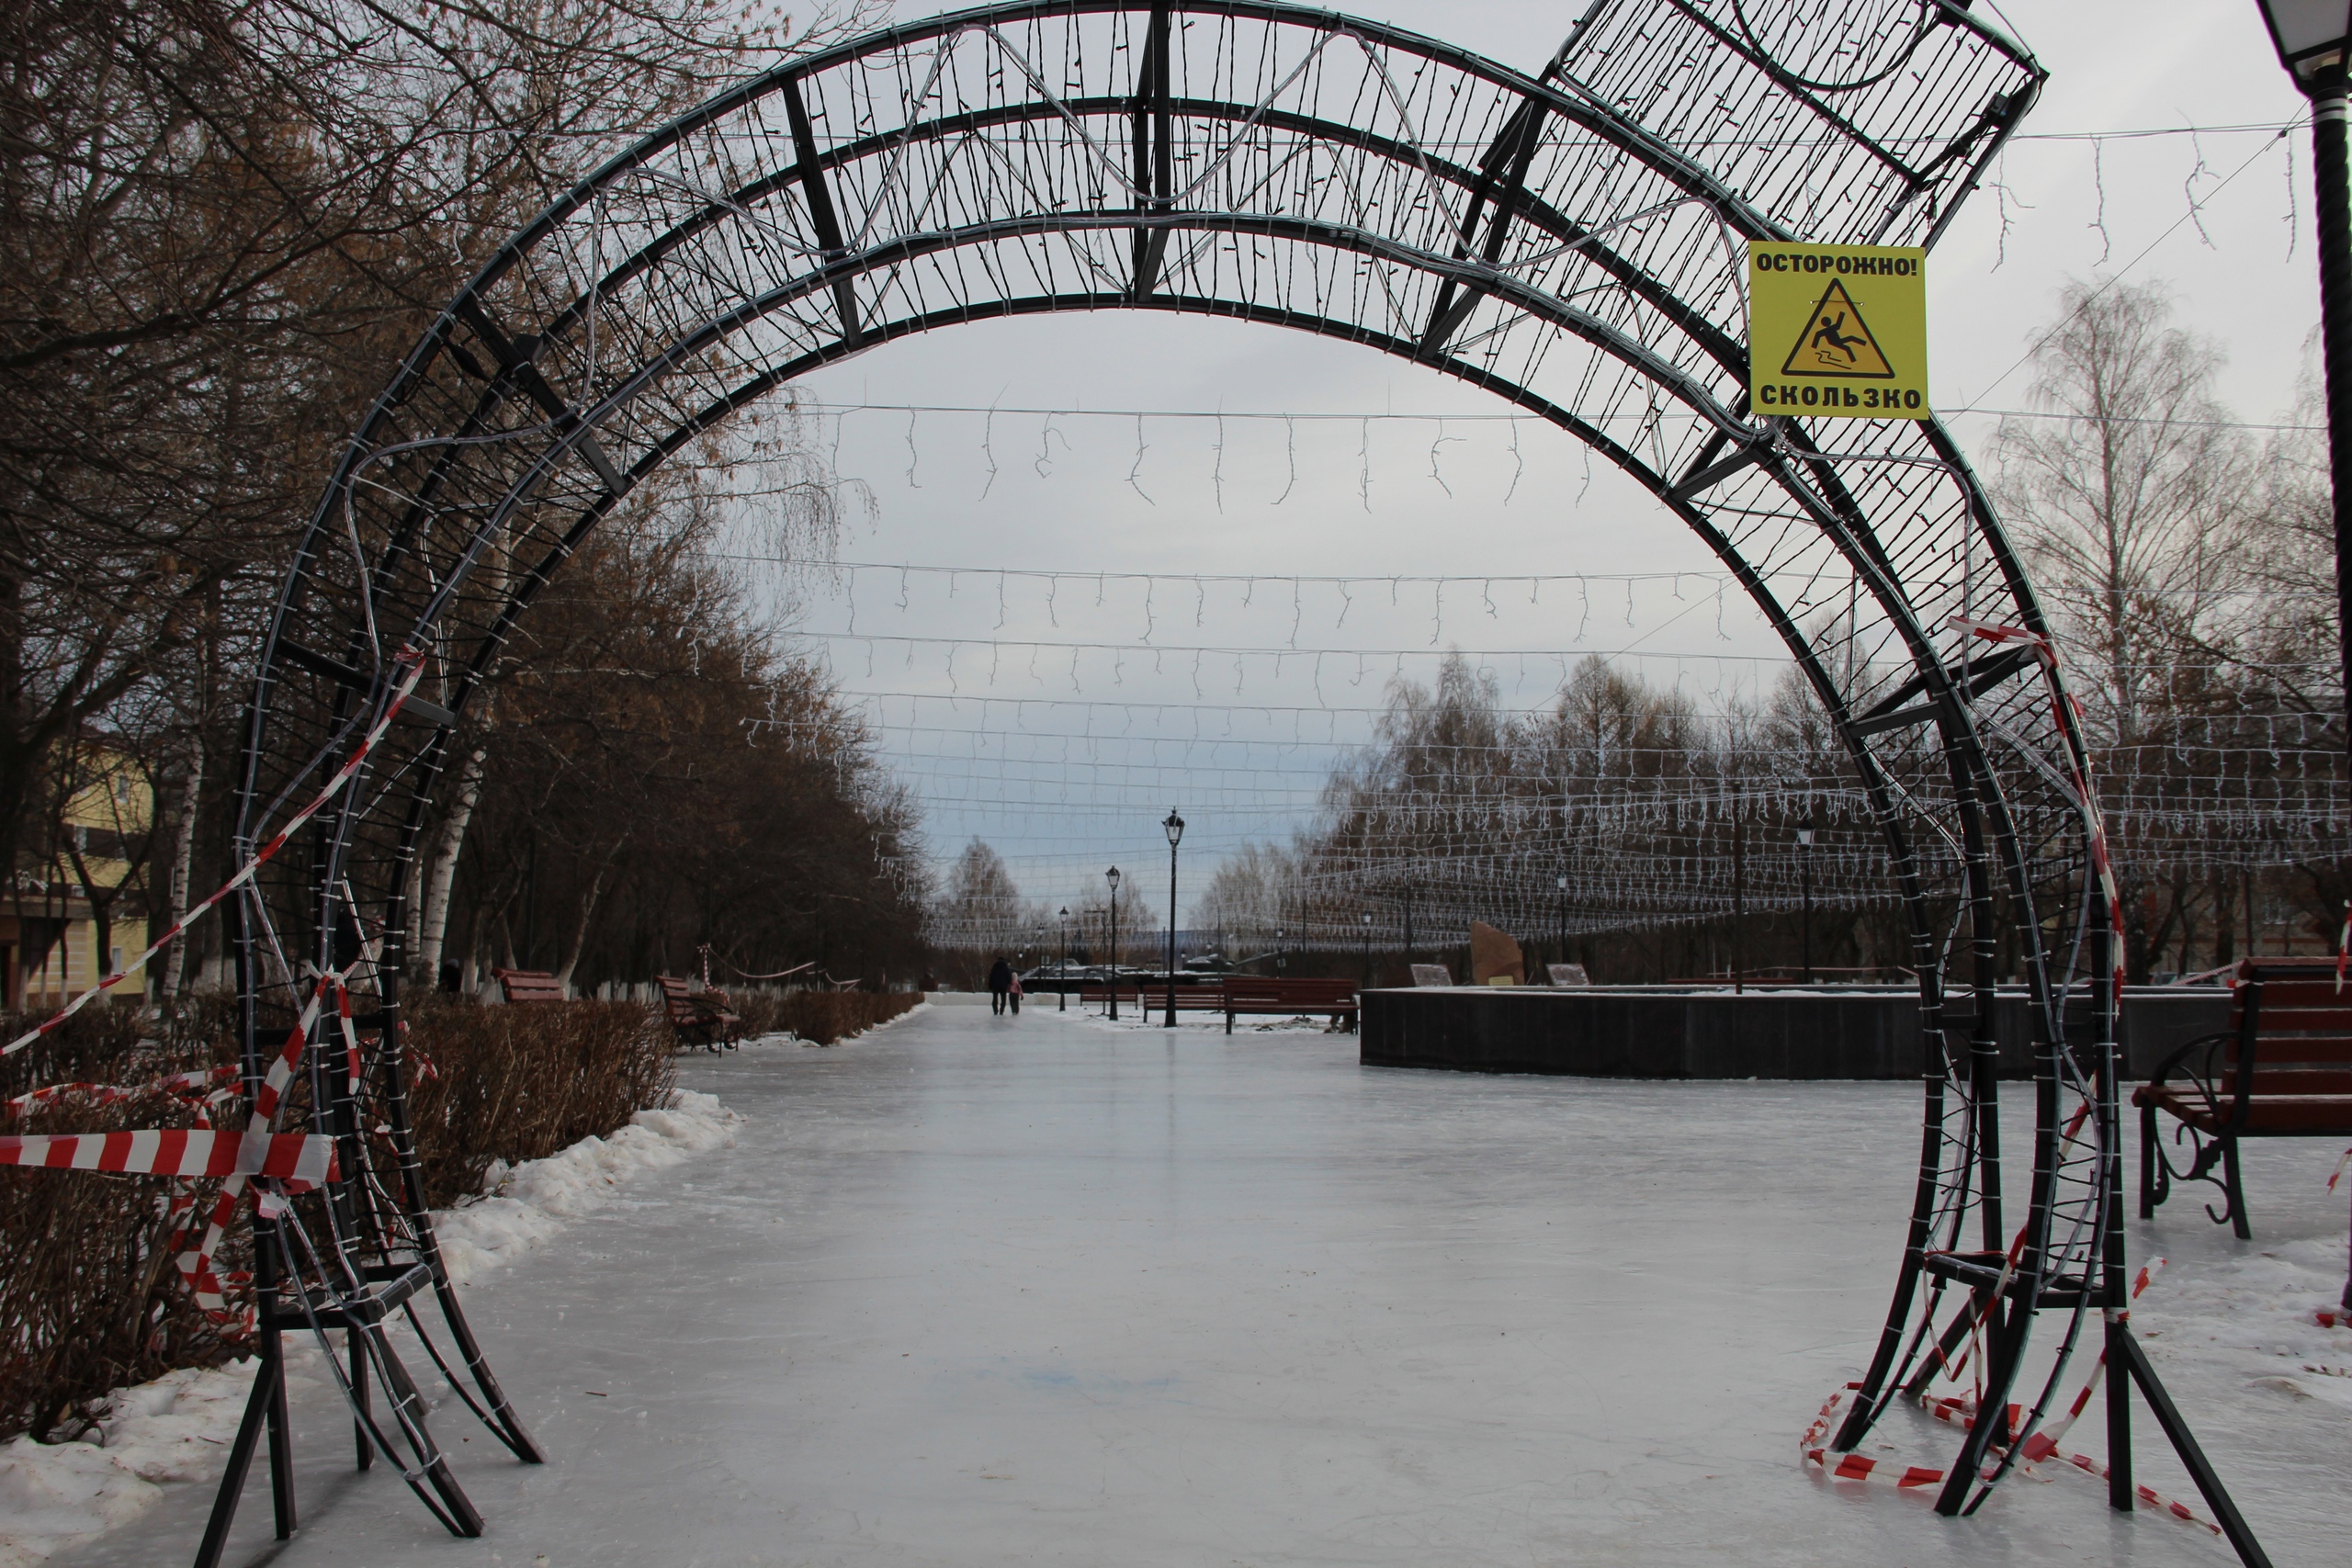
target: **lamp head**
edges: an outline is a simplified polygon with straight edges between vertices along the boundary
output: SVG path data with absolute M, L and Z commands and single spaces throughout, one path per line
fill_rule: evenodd
M 1069 913 L 1066 906 L 1058 910 L 1058 915 L 1061 919 L 1067 920 Z
M 1105 874 L 1107 882 L 1114 894 L 1121 881 L 1121 874 L 1114 864 L 1107 870 Z
M 1795 839 L 1798 847 L 1807 849 L 1813 847 L 1815 840 L 1815 830 L 1809 827 L 1796 829 Z
M 2348 41 L 2352 41 L 2352 0 L 2257 0 L 2282 64 L 2307 93 L 2326 77 L 2342 82 Z
M 1168 840 L 1172 850 L 1179 844 L 1185 826 L 1184 821 L 1172 807 L 1170 812 L 1162 824 Z

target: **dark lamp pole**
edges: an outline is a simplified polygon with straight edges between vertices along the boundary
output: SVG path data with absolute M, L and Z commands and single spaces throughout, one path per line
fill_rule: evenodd
M 1114 864 L 1105 872 L 1110 889 L 1109 942 L 1109 967 L 1110 1019 L 1115 1022 L 1119 1018 L 1117 984 L 1118 958 L 1118 946 L 1116 939 L 1117 912 L 1116 898 L 1121 874 Z
M 1567 894 L 1568 881 L 1565 874 L 1555 878 L 1558 897 L 1557 942 L 1560 962 L 1568 963 L 1567 923 Z
M 2346 147 L 2347 52 L 2352 50 L 2352 0 L 2261 0 L 2261 9 L 2282 63 L 2312 104 L 2316 222 L 2321 289 L 2323 356 L 2328 423 L 2341 658 L 2347 703 L 2352 705 L 2352 193 Z M 2352 1274 L 2348 1274 L 2341 1303 L 2352 1312 Z M 2347 739 L 2352 740 L 2352 714 L 2347 714 Z
M 1811 882 L 1811 853 L 1815 841 L 1815 831 L 1811 827 L 1796 829 L 1796 842 L 1799 852 L 1803 906 L 1802 927 L 1802 953 L 1804 984 L 1811 985 L 1814 980 L 1811 932 L 1813 909 Z
M 1057 1011 L 1067 1012 L 1067 970 L 1069 956 L 1069 909 L 1064 906 L 1057 913 L 1061 927 L 1061 951 L 1057 976 Z
M 1370 954 L 1373 918 L 1369 911 L 1364 911 L 1362 916 L 1363 937 L 1363 959 L 1364 974 L 1364 984 L 1367 987 L 1372 984 L 1373 975 Z
M 1177 852 L 1186 824 L 1173 807 L 1162 824 L 1170 852 L 1170 913 L 1167 943 L 1167 968 L 1165 1028 L 1175 1029 L 1177 953 Z

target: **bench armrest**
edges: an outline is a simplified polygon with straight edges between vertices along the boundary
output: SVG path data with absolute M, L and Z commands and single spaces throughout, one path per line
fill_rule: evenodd
M 2167 1077 L 2189 1056 L 2201 1049 L 2206 1053 L 2207 1070 L 2201 1074 L 2191 1071 L 2190 1077 L 2211 1082 L 2211 1055 L 2214 1047 L 2233 1041 L 2236 1035 L 2236 1030 L 2225 1030 L 2195 1038 L 2177 1047 L 2160 1061 L 2147 1080 L 2149 1087 L 2161 1087 Z
M 2254 1099 L 2248 1081 L 2256 1066 L 2259 1032 L 2230 1029 L 2196 1038 L 2175 1050 L 2160 1062 L 2149 1083 L 2150 1089 L 2163 1086 L 2168 1074 L 2200 1052 L 2201 1058 L 2184 1071 L 2185 1080 L 2204 1101 L 2208 1116 L 2222 1135 L 2232 1138 L 2242 1133 L 2250 1116 Z M 2237 1083 L 2226 1105 L 2217 1088 L 2215 1053 L 2233 1043 L 2241 1047 L 2235 1072 Z

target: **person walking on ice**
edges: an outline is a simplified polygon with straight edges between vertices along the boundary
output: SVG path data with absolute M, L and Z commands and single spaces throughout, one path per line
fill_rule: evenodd
M 1011 992 L 1014 982 L 1011 966 L 1002 956 L 998 956 L 988 973 L 987 985 L 991 996 L 991 1010 L 994 1016 L 1006 1013 Z
M 1017 971 L 1008 973 L 1008 998 L 1011 1011 L 1015 1017 L 1019 1014 L 1023 993 L 1021 978 Z

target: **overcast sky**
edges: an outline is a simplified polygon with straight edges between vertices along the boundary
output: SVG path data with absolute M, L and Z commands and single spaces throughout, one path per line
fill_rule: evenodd
M 1252 838 L 1282 840 L 1311 816 L 1317 784 L 1331 759 L 1360 739 L 1392 676 L 1425 677 L 1446 646 L 1470 650 L 1516 706 L 1542 706 L 1574 658 L 1597 650 L 1708 703 L 1778 676 L 1777 647 L 1679 524 L 1562 435 L 1468 389 L 1368 350 L 1232 322 L 1108 313 L 967 326 L 869 353 L 806 384 L 821 405 L 863 408 L 825 424 L 842 472 L 872 487 L 876 515 L 842 542 L 841 590 L 808 601 L 799 625 L 852 693 L 864 694 L 887 751 L 924 796 L 929 845 L 943 862 L 976 835 L 998 846 L 1027 894 L 1073 903 L 1114 860 L 1165 890 L 1164 813 L 1184 812 L 1188 897 L 1218 855 Z M 2252 0 L 2009 0 L 2000 10 L 1980 0 L 1980 13 L 2006 19 L 2052 72 L 2041 105 L 1931 261 L 1931 373 L 1938 406 L 1982 461 L 1995 410 L 2024 407 L 2031 377 L 2021 362 L 2068 280 L 2121 274 L 2170 288 L 2181 322 L 2227 348 L 2223 397 L 2248 422 L 2289 417 L 2317 311 L 2307 132 L 2277 135 L 2303 107 L 2271 53 Z M 1557 46 L 1575 6 L 1367 4 L 1359 10 L 1532 70 Z M 1295 578 L 1487 575 L 1546 582 L 1295 583 Z M 870 407 L 905 404 L 1071 412 L 908 415 Z M 1078 410 L 1156 412 L 1142 422 Z M 1363 412 L 1429 416 L 1364 424 Z

